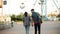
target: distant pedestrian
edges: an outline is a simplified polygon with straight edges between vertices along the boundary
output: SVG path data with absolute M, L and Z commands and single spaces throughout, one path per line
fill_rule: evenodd
M 11 22 L 11 27 L 15 26 L 13 25 L 14 21 Z
M 29 34 L 30 23 L 31 19 L 30 21 L 30 15 L 29 17 L 27 12 L 25 12 L 24 15 L 23 20 L 23 24 L 25 28 L 26 32 L 26 34 Z
M 34 12 L 34 9 L 31 10 L 32 14 L 32 19 L 34 24 L 35 34 L 37 34 L 38 31 L 38 34 L 40 34 L 40 28 L 42 21 L 41 19 L 40 21 L 40 15 L 36 12 Z

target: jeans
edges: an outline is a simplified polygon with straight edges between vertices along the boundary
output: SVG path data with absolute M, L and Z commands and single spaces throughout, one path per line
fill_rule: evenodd
M 40 24 L 34 24 L 35 34 L 37 34 L 37 30 L 38 32 L 38 34 L 40 34 Z
M 25 26 L 26 34 L 29 34 L 29 30 L 30 26 L 28 25 Z

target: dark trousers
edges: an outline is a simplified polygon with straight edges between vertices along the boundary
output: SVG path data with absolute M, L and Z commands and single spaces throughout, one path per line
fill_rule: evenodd
M 37 30 L 38 32 L 38 34 L 40 34 L 40 24 L 34 24 L 35 34 L 37 34 Z

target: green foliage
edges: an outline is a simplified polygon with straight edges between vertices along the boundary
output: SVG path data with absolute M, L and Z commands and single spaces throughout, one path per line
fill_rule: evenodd
M 60 14 L 56 17 L 60 18 Z
M 18 14 L 20 15 L 14 15 L 14 13 L 11 17 L 11 20 L 18 21 L 22 21 L 23 15 L 23 13 Z
M 14 20 L 15 22 L 16 16 L 14 14 L 11 16 L 11 20 Z
M 23 15 L 23 13 L 21 13 L 15 17 L 17 17 L 17 21 L 18 20 L 22 21 Z
M 60 15 L 60 14 L 56 17 L 59 18 L 58 20 L 60 21 Z

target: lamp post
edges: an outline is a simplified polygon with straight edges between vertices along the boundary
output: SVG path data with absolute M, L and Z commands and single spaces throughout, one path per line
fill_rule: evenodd
M 5 13 L 5 9 L 7 8 L 5 8 L 7 5 L 7 0 L 3 0 L 2 3 L 3 1 L 2 7 L 3 5 L 2 10 L 2 15 L 5 16 L 6 14 Z

